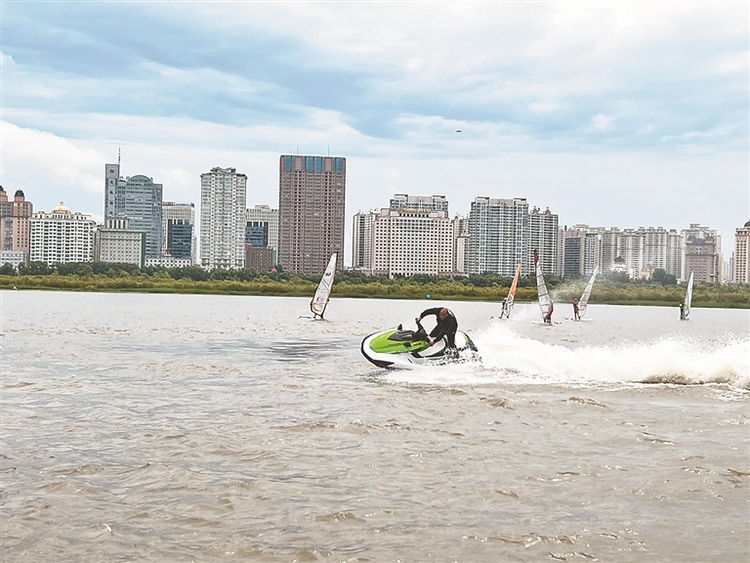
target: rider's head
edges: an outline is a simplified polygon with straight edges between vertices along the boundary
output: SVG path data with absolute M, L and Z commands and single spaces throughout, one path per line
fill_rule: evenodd
M 439 312 L 439 316 L 440 320 L 444 320 L 448 315 L 448 309 L 446 308 L 442 308 Z

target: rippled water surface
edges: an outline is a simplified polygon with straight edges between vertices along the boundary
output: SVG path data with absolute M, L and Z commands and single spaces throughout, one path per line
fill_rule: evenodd
M 498 321 L 499 304 L 448 303 L 483 355 L 480 363 L 396 371 L 378 370 L 361 356 L 358 344 L 368 333 L 400 323 L 407 325 L 432 302 L 332 299 L 324 322 L 310 319 L 307 299 L 222 296 L 56 293 L 1 291 L 0 561 L 7 562 L 74 561 L 257 561 L 488 562 L 492 561 L 747 562 L 750 555 L 750 312 L 694 309 L 689 322 L 679 322 L 677 308 L 589 306 L 585 323 L 565 320 L 565 305 L 557 305 L 554 326 L 538 325 L 535 305 L 516 305 L 511 321 Z

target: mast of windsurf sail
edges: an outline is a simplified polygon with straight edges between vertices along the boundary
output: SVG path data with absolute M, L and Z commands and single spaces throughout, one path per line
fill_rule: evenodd
M 321 279 L 314 295 L 310 303 L 310 307 L 315 316 L 322 318 L 328 303 L 335 276 L 337 257 L 337 253 L 333 253 L 330 258 L 328 265 Z
M 552 300 L 545 283 L 538 255 L 538 252 L 535 248 L 534 253 L 534 261 L 538 294 L 538 299 L 542 317 L 544 320 L 552 305 Z
M 593 288 L 594 282 L 599 270 L 599 266 L 596 266 L 590 279 L 578 303 L 579 317 L 583 317 L 586 309 L 589 298 Z
M 506 298 L 505 312 L 508 319 L 511 313 L 514 302 L 515 295 L 519 278 L 522 265 L 520 262 L 517 266 L 512 283 L 510 287 L 509 292 Z
M 695 271 L 691 270 L 687 284 L 685 300 L 683 306 L 683 310 L 682 319 L 687 320 L 689 316 L 691 307 L 692 296 L 694 279 L 694 272 Z

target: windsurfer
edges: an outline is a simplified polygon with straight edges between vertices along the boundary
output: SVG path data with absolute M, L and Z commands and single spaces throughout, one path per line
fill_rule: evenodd
M 545 315 L 544 316 L 544 323 L 548 324 L 552 324 L 552 320 L 551 319 L 553 311 L 553 307 L 554 308 L 552 303 L 550 303 L 549 307 Z
M 578 301 L 575 297 L 572 302 L 574 314 L 574 320 L 580 320 L 580 314 L 579 310 Z
M 684 309 L 684 303 L 680 303 L 679 305 L 680 311 L 680 320 L 685 320 Z
M 507 297 L 503 299 L 502 304 L 500 318 L 501 320 L 504 316 L 508 318 L 509 318 L 509 313 L 508 302 Z
M 449 309 L 442 307 L 434 307 L 423 311 L 415 320 L 418 324 L 425 316 L 436 315 L 437 323 L 430 333 L 429 343 L 432 345 L 441 338 L 446 337 L 450 349 L 455 349 L 455 337 L 458 327 L 458 323 L 456 317 Z

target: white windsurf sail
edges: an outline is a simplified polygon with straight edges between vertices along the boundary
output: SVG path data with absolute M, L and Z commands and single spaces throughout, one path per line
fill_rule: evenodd
M 599 266 L 596 266 L 590 279 L 578 303 L 579 317 L 583 317 L 587 308 L 587 304 L 591 294 L 595 279 L 597 275 L 599 270 Z
M 538 294 L 538 300 L 543 320 L 547 320 L 547 316 L 551 321 L 551 311 L 553 304 L 551 297 L 545 283 L 541 265 L 538 255 L 538 251 L 534 249 L 534 262 Z
M 328 265 L 320 281 L 316 291 L 310 303 L 310 307 L 315 316 L 322 318 L 328 303 L 334 280 L 337 260 L 337 253 L 333 253 L 330 258 Z
M 506 318 L 509 318 L 513 306 L 518 282 L 521 270 L 522 265 L 520 262 L 517 266 L 512 283 L 507 296 L 505 300 L 505 304 L 502 312 L 501 313 L 501 319 L 504 314 Z
M 689 314 L 690 314 L 692 297 L 694 278 L 694 274 L 693 270 L 691 270 L 687 284 L 685 300 L 683 304 L 682 320 L 688 320 Z

